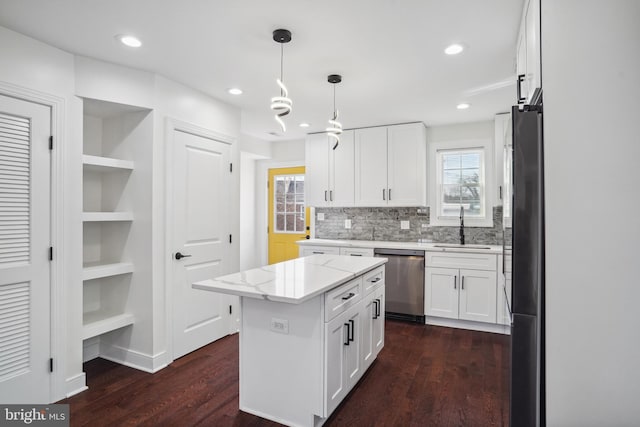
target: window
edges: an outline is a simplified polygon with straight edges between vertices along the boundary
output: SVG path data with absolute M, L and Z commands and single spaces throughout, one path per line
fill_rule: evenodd
M 489 140 L 464 140 L 462 141 L 434 142 L 429 144 L 429 190 L 430 224 L 437 226 L 458 226 L 461 206 L 464 210 L 465 218 L 465 225 L 473 227 L 493 227 L 492 195 L 493 176 L 492 172 L 493 162 L 493 142 Z
M 304 187 L 304 175 L 278 175 L 273 178 L 275 178 L 274 205 L 275 209 L 274 222 L 273 226 L 275 231 L 281 233 L 305 233 L 305 227 Z
M 464 208 L 465 217 L 483 217 L 485 213 L 483 153 L 482 149 L 465 149 L 467 150 L 443 151 L 438 151 L 438 164 L 440 171 L 439 175 L 440 181 L 438 186 L 440 190 L 438 200 L 439 204 L 438 217 L 459 217 L 461 208 Z

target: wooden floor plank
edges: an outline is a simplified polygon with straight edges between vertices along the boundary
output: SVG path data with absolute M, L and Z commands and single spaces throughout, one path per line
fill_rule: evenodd
M 386 320 L 385 346 L 369 370 L 328 420 L 325 426 L 508 426 L 509 336 Z M 170 426 L 270 427 L 280 425 L 238 410 L 238 335 L 231 335 L 185 356 L 155 374 L 149 374 L 101 359 L 95 359 L 85 364 L 89 390 L 59 403 L 70 403 L 72 426 Z

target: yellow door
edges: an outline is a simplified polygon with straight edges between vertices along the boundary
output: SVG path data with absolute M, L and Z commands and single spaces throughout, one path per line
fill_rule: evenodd
M 304 167 L 294 167 L 292 168 L 279 168 L 269 169 L 269 202 L 268 206 L 269 212 L 269 233 L 268 237 L 269 247 L 268 254 L 269 264 L 280 262 L 298 257 L 298 247 L 294 242 L 305 238 L 308 219 L 308 213 L 305 208 L 304 193 Z

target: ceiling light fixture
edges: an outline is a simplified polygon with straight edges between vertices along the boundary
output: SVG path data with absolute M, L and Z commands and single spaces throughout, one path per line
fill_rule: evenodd
M 463 45 L 457 44 L 453 44 L 449 46 L 443 51 L 448 55 L 455 55 L 461 53 L 464 49 Z
M 462 110 L 468 109 L 470 106 L 470 104 L 466 103 L 461 103 L 456 106 L 457 109 Z
M 302 123 L 301 124 L 300 122 L 299 127 L 303 128 L 307 128 L 310 127 L 310 124 L 305 122 Z
M 333 84 L 333 118 L 328 121 L 329 125 L 326 129 L 327 135 L 335 139 L 335 144 L 333 147 L 333 151 L 338 147 L 340 140 L 339 136 L 343 131 L 342 124 L 337 121 L 339 114 L 338 110 L 336 108 L 335 96 L 336 90 L 336 85 L 341 82 L 342 78 L 341 75 L 333 74 L 329 75 L 327 79 L 329 83 Z
M 142 42 L 136 37 L 131 35 L 116 35 L 116 39 L 120 41 L 123 44 L 129 47 L 137 48 L 142 46 Z
M 283 132 L 286 132 L 286 126 L 282 119 L 282 118 L 290 113 L 292 109 L 292 101 L 288 96 L 288 91 L 283 81 L 283 45 L 291 41 L 291 32 L 285 29 L 278 29 L 273 32 L 273 40 L 281 44 L 281 57 L 280 78 L 275 80 L 280 88 L 280 96 L 272 97 L 271 100 L 271 104 L 270 108 L 276 112 L 275 119 L 280 125 Z
M 241 89 L 237 88 L 230 88 L 229 90 L 228 88 L 228 93 L 234 95 L 239 95 L 243 93 L 243 91 Z

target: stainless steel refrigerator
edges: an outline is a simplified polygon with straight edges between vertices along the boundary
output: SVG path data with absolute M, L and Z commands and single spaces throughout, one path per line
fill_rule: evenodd
M 511 312 L 512 316 L 511 335 L 510 415 L 511 427 L 545 426 L 545 389 L 544 338 L 545 334 L 544 309 L 544 280 L 545 264 L 544 217 L 543 140 L 542 90 L 537 89 L 530 105 L 520 105 L 512 107 L 513 164 L 512 191 L 512 285 Z M 505 248 L 510 244 L 505 241 Z

